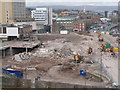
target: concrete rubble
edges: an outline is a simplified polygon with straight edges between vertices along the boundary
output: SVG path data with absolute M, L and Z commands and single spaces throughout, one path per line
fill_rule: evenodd
M 12 63 L 19 65 L 17 64 L 23 65 L 21 64 L 27 65 L 27 68 L 30 72 L 31 70 L 33 74 L 29 73 L 29 77 L 34 79 L 37 76 L 39 76 L 43 79 L 51 80 L 56 81 L 56 79 L 57 77 L 57 81 L 61 81 L 59 82 L 65 81 L 81 83 L 82 79 L 84 81 L 83 77 L 80 76 L 79 73 L 80 70 L 86 70 L 86 68 L 88 72 L 97 73 L 101 73 L 100 62 L 101 62 L 101 58 L 102 57 L 103 64 L 104 64 L 110 68 L 107 68 L 109 72 L 107 75 L 105 71 L 105 73 L 106 77 L 111 71 L 112 73 L 112 69 L 111 68 L 114 68 L 115 70 L 116 66 L 117 58 L 110 56 L 110 52 L 105 52 L 101 57 L 101 55 L 99 48 L 101 44 L 98 40 L 97 36 L 99 35 L 95 33 L 91 33 L 91 35 L 81 35 L 74 33 L 75 34 L 70 34 L 66 36 L 62 36 L 53 40 L 48 40 L 49 38 L 42 43 L 43 45 L 43 47 L 39 47 L 33 52 L 28 52 L 27 55 L 24 51 L 24 53 L 20 53 L 13 56 L 13 60 L 15 60 L 14 62 L 12 61 L 8 63 L 12 64 L 14 64 Z M 114 44 L 115 38 L 112 37 L 108 35 L 103 35 L 103 36 L 105 39 L 105 43 L 107 42 L 112 44 L 115 47 L 117 47 L 117 45 L 115 42 Z M 75 55 L 73 54 L 77 53 L 84 57 L 82 58 L 84 59 L 82 63 L 75 63 L 73 55 Z M 93 49 L 93 53 L 90 55 L 88 55 L 87 50 L 90 47 L 94 48 Z M 86 81 L 91 84 L 92 83 L 96 84 L 96 82 L 92 82 Z M 54 78 L 55 75 L 56 78 Z M 45 37 L 47 37 L 46 35 Z M 43 39 L 45 39 L 44 37 Z M 104 69 L 103 67 L 102 69 Z M 35 77 L 33 77 L 34 75 Z
M 32 55 L 33 54 L 29 52 L 27 53 L 23 52 L 25 53 L 21 53 L 14 55 L 12 59 L 17 61 L 21 61 L 30 59 Z

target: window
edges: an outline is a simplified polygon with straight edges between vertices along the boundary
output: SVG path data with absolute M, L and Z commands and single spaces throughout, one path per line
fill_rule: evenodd
M 2 33 L 2 28 L 0 26 L 0 33 Z
M 3 27 L 3 33 L 6 34 L 6 27 Z

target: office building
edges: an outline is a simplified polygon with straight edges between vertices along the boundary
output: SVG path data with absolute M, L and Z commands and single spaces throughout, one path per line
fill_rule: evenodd
M 17 39 L 24 36 L 24 37 L 28 35 L 32 32 L 32 25 L 22 24 L 24 25 L 20 25 L 18 26 L 14 25 L 10 24 L 12 25 L 8 24 L 10 25 L 0 25 L 0 39 L 5 40 L 10 40 Z
M 8 1 L 4 0 L 0 0 L 0 24 L 14 24 L 15 19 L 20 18 L 25 18 L 26 17 L 26 13 L 24 12 L 26 12 L 25 5 L 25 0 L 19 0 L 19 2 L 16 0 L 6 0 Z
M 39 24 L 48 25 L 52 25 L 52 8 L 36 8 L 36 10 L 32 10 L 31 13 L 31 17 L 34 18 L 38 25 Z

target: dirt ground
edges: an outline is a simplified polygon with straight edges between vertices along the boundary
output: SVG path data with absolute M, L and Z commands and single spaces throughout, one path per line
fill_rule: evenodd
M 90 73 L 96 75 L 100 74 L 104 76 L 109 77 L 108 73 L 104 72 L 104 69 L 103 67 L 102 70 L 103 70 L 101 73 L 101 64 L 100 65 L 101 59 L 101 54 L 99 49 L 98 49 L 101 45 L 102 44 L 101 42 L 98 41 L 98 34 L 96 33 L 81 33 L 71 33 L 67 35 L 37 35 L 38 39 L 43 42 L 42 46 L 30 52 L 31 54 L 30 58 L 26 60 L 24 60 L 20 62 L 13 60 L 12 61 L 13 56 L 9 56 L 5 58 L 2 59 L 2 65 L 4 68 L 8 66 L 14 66 L 19 67 L 23 69 L 30 67 L 32 67 L 36 69 L 37 70 L 28 70 L 25 72 L 24 72 L 28 79 L 34 80 L 36 77 L 40 77 L 42 79 L 40 80 L 45 80 L 52 81 L 61 82 L 81 84 L 85 84 L 85 82 L 89 85 L 99 85 L 106 84 L 109 82 L 108 79 L 102 77 L 103 81 L 104 82 L 101 82 L 97 80 L 89 78 L 87 79 L 79 74 L 80 72 L 78 71 L 83 70 L 85 70 Z M 102 59 L 103 63 L 110 68 L 106 68 L 105 69 L 107 69 L 111 76 L 114 76 L 109 72 L 113 72 L 113 70 L 117 70 L 117 65 L 116 67 L 117 61 L 117 57 L 112 57 L 109 52 L 107 52 L 103 54 Z M 105 41 L 102 43 L 106 43 L 110 43 L 115 47 L 117 47 L 117 43 L 115 42 L 116 38 L 111 37 L 113 36 L 106 35 L 102 35 L 103 38 L 105 38 Z M 79 53 L 82 57 L 83 55 L 83 61 L 80 63 L 76 63 L 74 60 L 73 53 Z M 94 48 L 93 49 L 93 53 L 90 55 L 88 55 L 87 50 L 90 47 Z M 88 61 L 92 61 L 95 63 L 91 64 L 85 63 Z M 114 80 L 114 81 L 118 80 L 114 77 L 112 77 Z M 114 63 L 112 66 L 111 63 Z M 108 60 L 109 58 L 109 62 Z M 110 66 L 111 64 L 111 68 Z

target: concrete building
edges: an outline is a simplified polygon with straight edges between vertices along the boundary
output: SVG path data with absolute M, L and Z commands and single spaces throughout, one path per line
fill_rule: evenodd
M 20 1 L 16 0 L 6 0 L 8 1 L 4 0 L 0 0 L 0 23 L 3 24 L 14 24 L 14 20 L 17 18 L 26 18 L 26 13 L 25 0 L 18 0 Z
M 13 24 L 14 20 L 13 9 L 13 4 L 12 0 L 9 0 L 9 2 L 6 2 L 2 0 L 0 0 L 0 24 Z
M 105 11 L 105 18 L 108 18 L 108 11 Z
M 32 30 L 36 30 L 40 28 L 36 26 L 38 25 L 37 24 L 35 20 L 31 18 L 24 18 L 22 19 L 16 19 L 15 22 L 16 25 L 24 25 L 22 24 L 32 25 Z
M 11 40 L 16 39 L 21 37 L 19 36 L 24 36 L 29 34 L 29 32 L 30 34 L 32 30 L 32 26 L 30 25 L 24 25 L 16 26 L 12 24 L 10 25 L 0 25 L 0 39 L 5 40 Z
M 39 24 L 48 25 L 52 25 L 52 8 L 36 8 L 36 10 L 32 10 L 31 13 L 31 17 L 35 19 L 35 21 Z
M 25 0 L 18 0 L 20 1 L 16 0 L 13 0 L 13 9 L 14 19 L 21 18 L 26 18 L 26 7 Z

